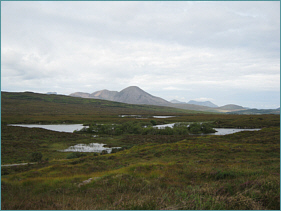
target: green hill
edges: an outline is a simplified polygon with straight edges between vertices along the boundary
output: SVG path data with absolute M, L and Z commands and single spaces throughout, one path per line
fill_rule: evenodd
M 83 122 L 106 116 L 109 118 L 113 118 L 123 114 L 142 115 L 169 115 L 202 113 L 204 112 L 187 110 L 161 106 L 145 105 L 136 105 L 103 100 L 82 98 L 60 95 L 51 95 L 28 92 L 19 93 L 5 92 L 1 92 L 1 104 L 2 122 L 13 123 L 34 123 L 39 121 L 52 123 L 67 122 Z

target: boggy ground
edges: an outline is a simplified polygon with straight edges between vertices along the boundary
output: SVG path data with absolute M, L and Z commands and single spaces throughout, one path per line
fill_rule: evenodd
M 102 100 L 84 99 L 55 95 L 47 95 L 32 93 L 1 93 L 1 164 L 24 162 L 29 162 L 30 156 L 33 152 L 43 153 L 43 161 L 36 164 L 1 168 L 1 210 L 27 210 L 76 209 L 80 210 L 111 209 L 125 210 L 130 209 L 171 209 L 175 210 L 186 209 L 219 209 L 223 210 L 236 209 L 267 209 L 280 210 L 280 117 L 276 115 L 230 115 L 205 113 L 164 107 L 124 104 Z M 60 133 L 37 128 L 8 127 L 7 124 L 16 123 L 70 123 L 101 124 L 105 123 L 116 124 L 131 121 L 133 118 L 120 118 L 121 114 L 137 114 L 147 118 L 138 121 L 151 122 L 151 116 L 156 115 L 177 116 L 172 118 L 155 120 L 157 124 L 180 122 L 209 122 L 217 127 L 252 128 L 264 128 L 260 131 L 248 132 L 241 132 L 224 136 L 159 135 L 124 134 L 111 136 L 101 134 L 95 139 L 92 134 L 82 133 Z M 112 154 L 98 155 L 94 153 L 87 153 L 83 157 L 72 159 L 66 159 L 71 153 L 57 151 L 79 143 L 93 143 L 91 142 L 103 143 L 113 146 L 121 146 L 124 150 Z M 80 183 L 91 178 L 90 183 L 78 187 Z
M 238 133 L 224 136 L 170 136 L 152 136 L 128 135 L 117 140 L 131 142 L 134 147 L 112 154 L 95 156 L 91 153 L 87 156 L 75 159 L 53 160 L 35 165 L 2 168 L 2 178 L 1 189 L 2 209 L 69 209 L 77 209 L 81 210 L 92 209 L 172 209 L 176 210 L 183 209 L 252 209 L 256 210 L 263 209 L 280 209 L 280 127 L 269 127 L 259 131 Z M 94 178 L 91 182 L 80 187 L 77 185 L 90 178 Z M 53 132 L 53 138 L 60 137 L 60 133 Z M 75 136 L 81 139 L 80 135 L 71 134 Z M 136 144 L 139 140 L 142 144 Z

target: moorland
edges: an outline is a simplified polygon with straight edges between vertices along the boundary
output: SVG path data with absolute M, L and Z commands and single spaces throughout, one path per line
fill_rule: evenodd
M 47 95 L 28 92 L 21 93 L 1 92 L 1 164 L 29 163 L 27 165 L 1 166 L 1 209 L 5 210 L 49 210 L 53 209 L 104 210 L 124 210 L 139 209 L 158 210 L 162 209 L 181 210 L 195 209 L 216 210 L 246 209 L 261 210 L 280 210 L 280 116 L 271 114 L 253 115 L 238 115 L 193 111 L 161 106 L 135 105 L 95 99 L 88 99 L 58 95 Z M 58 132 L 37 128 L 13 127 L 8 124 L 83 124 L 89 128 L 72 133 Z M 110 147 L 122 147 L 109 153 L 83 152 L 66 152 L 60 151 L 79 143 L 103 143 Z M 205 130 L 212 128 L 259 128 L 259 131 L 247 131 L 221 136 L 199 134 L 204 132 L 202 128 L 198 127 L 201 123 L 205 124 Z M 154 124 L 181 123 L 179 128 L 162 130 L 153 129 Z M 194 123 L 194 128 L 186 129 L 186 124 Z M 154 116 L 163 116 L 174 116 L 170 118 L 154 118 Z M 140 119 L 129 115 L 140 115 Z M 34 155 L 42 155 L 35 159 Z

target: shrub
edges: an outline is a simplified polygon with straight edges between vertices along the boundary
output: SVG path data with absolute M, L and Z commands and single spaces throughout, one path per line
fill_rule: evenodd
M 101 154 L 104 155 L 104 154 L 108 154 L 107 150 L 102 150 Z
M 205 133 L 213 133 L 218 132 L 214 129 L 213 129 L 212 125 L 207 123 L 203 123 L 201 126 L 202 132 Z
M 201 133 L 201 125 L 198 123 L 192 123 L 194 124 L 190 124 L 189 128 L 190 132 L 195 134 L 200 133 Z
M 40 162 L 41 161 L 43 156 L 41 152 L 34 152 L 31 154 L 31 158 L 30 161 L 33 162 Z
M 111 153 L 115 153 L 124 149 L 120 148 L 112 148 L 112 149 Z
M 152 120 L 150 121 L 152 125 L 156 125 L 158 123 L 154 120 Z
M 82 157 L 87 155 L 85 153 L 75 152 L 74 152 L 72 153 L 68 155 L 67 154 L 67 159 L 72 159 Z

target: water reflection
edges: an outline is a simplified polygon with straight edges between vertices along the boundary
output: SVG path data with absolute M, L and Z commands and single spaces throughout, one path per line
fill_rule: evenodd
M 235 133 L 243 131 L 257 131 L 261 129 L 244 129 L 228 128 L 213 128 L 218 132 L 213 133 L 203 134 L 198 134 L 201 135 L 226 135 Z M 171 124 L 166 124 L 153 126 L 154 128 L 163 129 L 166 127 L 170 127 L 173 128 L 176 123 L 169 123 Z
M 119 117 L 130 117 L 141 118 L 145 118 L 141 115 L 119 115 Z M 176 116 L 151 116 L 154 118 L 171 118 Z
M 153 126 L 154 128 L 163 129 L 166 127 L 170 127 L 173 128 L 175 124 L 176 123 L 172 123 L 168 124 L 158 125 Z
M 227 128 L 213 128 L 218 132 L 206 134 L 207 135 L 226 135 L 235 133 L 243 131 L 257 131 L 261 129 L 243 129 Z
M 32 128 L 41 128 L 54 131 L 61 132 L 65 132 L 72 133 L 76 130 L 80 130 L 85 127 L 87 128 L 89 126 L 84 126 L 81 124 L 57 124 L 52 125 L 34 124 L 10 124 L 7 126 L 16 126 Z
M 171 118 L 176 116 L 153 116 L 153 118 Z
M 111 153 L 112 151 L 112 149 L 119 149 L 122 147 L 111 147 L 113 148 L 103 147 L 107 144 L 93 143 L 89 143 L 91 144 L 78 144 L 70 147 L 64 150 L 62 150 L 60 151 L 67 152 L 95 152 L 100 153 L 104 150 L 108 151 L 107 152 L 107 153 Z

